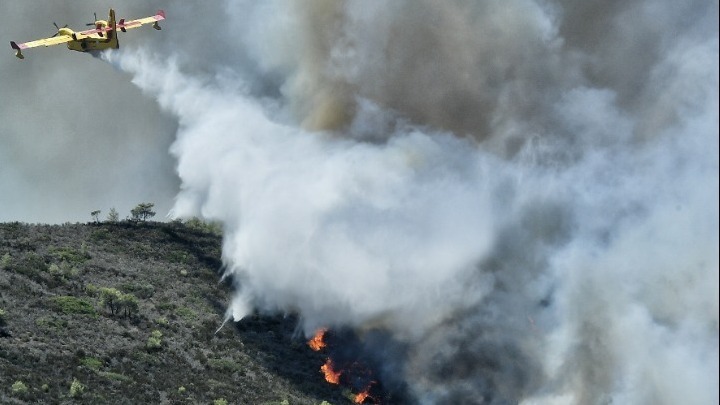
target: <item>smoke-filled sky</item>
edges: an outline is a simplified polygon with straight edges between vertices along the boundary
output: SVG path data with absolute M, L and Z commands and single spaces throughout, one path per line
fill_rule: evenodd
M 46 221 L 87 220 L 92 209 L 126 209 L 140 201 L 155 201 L 162 214 L 202 217 L 224 223 L 224 257 L 228 271 L 241 281 L 230 313 L 238 319 L 254 310 L 300 313 L 306 334 L 318 327 L 352 327 L 361 334 L 380 329 L 408 349 L 387 359 L 415 403 L 631 404 L 644 403 L 718 404 L 718 1 L 617 1 L 545 0 L 468 1 L 255 1 L 227 0 L 220 2 L 129 1 L 115 5 L 119 16 L 140 17 L 164 7 L 168 15 L 163 31 L 137 30 L 120 36 L 122 49 L 96 58 L 56 48 L 28 51 L 26 61 L 15 61 L 9 46 L 0 71 L 0 220 Z M 79 26 L 100 2 L 66 5 L 0 1 L 1 36 L 24 41 L 52 31 L 50 21 Z

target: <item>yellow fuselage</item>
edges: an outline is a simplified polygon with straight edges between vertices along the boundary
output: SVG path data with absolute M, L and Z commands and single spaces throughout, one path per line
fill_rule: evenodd
M 106 32 L 102 37 L 96 37 L 94 34 L 93 37 L 78 39 L 67 43 L 68 49 L 81 52 L 95 51 L 99 51 L 107 49 L 119 49 L 119 44 L 115 30 Z M 101 20 L 96 22 L 96 28 L 104 28 L 109 25 L 106 21 Z M 67 30 L 71 36 L 74 34 L 70 29 L 64 28 L 60 30 L 60 34 L 67 34 L 61 31 Z

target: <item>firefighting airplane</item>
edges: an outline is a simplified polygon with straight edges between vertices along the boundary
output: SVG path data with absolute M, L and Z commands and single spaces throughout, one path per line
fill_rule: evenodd
M 137 28 L 145 24 L 153 23 L 152 27 L 159 31 L 161 28 L 157 22 L 165 19 L 165 14 L 163 10 L 158 10 L 156 14 L 149 17 L 128 21 L 122 19 L 118 22 L 116 22 L 114 9 L 109 9 L 109 20 L 99 20 L 95 17 L 95 22 L 87 25 L 92 25 L 96 28 L 78 32 L 73 31 L 65 26 L 61 28 L 54 24 L 58 31 L 51 37 L 19 44 L 13 41 L 10 42 L 12 48 L 16 51 L 15 56 L 20 59 L 24 59 L 23 50 L 41 46 L 49 46 L 67 43 L 68 49 L 81 52 L 88 52 L 99 51 L 107 49 L 115 49 L 119 48 L 119 42 L 116 34 L 118 30 L 125 32 L 129 29 Z

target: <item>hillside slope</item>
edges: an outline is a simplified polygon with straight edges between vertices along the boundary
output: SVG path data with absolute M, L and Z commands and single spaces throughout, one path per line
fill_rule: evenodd
M 318 371 L 325 359 L 308 349 L 303 338 L 295 333 L 296 319 L 258 316 L 220 328 L 232 287 L 219 282 L 221 238 L 206 228 L 178 223 L 121 223 L 34 225 L 18 223 L 0 223 L 0 403 L 111 403 L 126 404 L 149 403 L 223 403 L 222 398 L 231 404 L 291 404 L 350 403 L 339 388 L 326 384 Z

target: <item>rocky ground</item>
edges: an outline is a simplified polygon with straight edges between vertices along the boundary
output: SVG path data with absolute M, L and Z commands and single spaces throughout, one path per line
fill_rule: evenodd
M 34 225 L 15 223 L 0 223 L 0 404 L 38 403 L 103 403 L 126 404 L 150 403 L 195 404 L 335 404 L 351 403 L 352 395 L 342 388 L 325 383 L 319 370 L 325 359 L 308 348 L 304 337 L 296 333 L 296 320 L 291 317 L 256 316 L 238 323 L 231 323 L 220 329 L 232 289 L 228 283 L 220 283 L 220 235 L 213 228 L 199 222 L 137 223 L 124 221 L 113 223 Z

